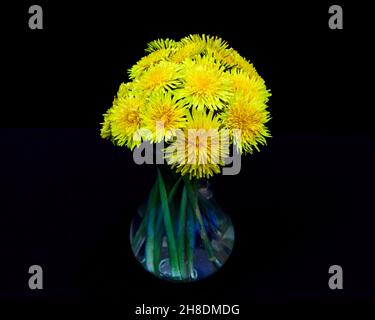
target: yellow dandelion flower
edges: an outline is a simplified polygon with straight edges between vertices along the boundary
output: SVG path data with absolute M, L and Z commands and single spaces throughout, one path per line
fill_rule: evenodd
M 257 74 L 251 77 L 244 71 L 237 69 L 233 69 L 230 73 L 230 86 L 234 93 L 239 94 L 247 95 L 251 98 L 256 99 L 262 102 L 267 102 L 271 95 L 270 91 L 266 88 L 264 80 Z
M 203 112 L 193 109 L 192 114 L 188 113 L 188 120 L 187 125 L 184 129 L 177 132 L 177 137 L 175 141 L 165 149 L 165 158 L 168 164 L 170 165 L 183 175 L 189 175 L 189 178 L 208 178 L 214 174 L 220 172 L 220 166 L 224 165 L 225 160 L 229 155 L 229 137 L 227 131 L 220 129 L 222 124 L 218 116 L 214 116 L 212 110 L 207 114 Z
M 185 61 L 182 71 L 182 87 L 174 91 L 181 104 L 186 104 L 201 111 L 207 108 L 210 110 L 214 110 L 223 109 L 230 98 L 231 94 L 229 90 L 227 75 L 221 66 L 211 61 L 206 57 L 191 61 Z
M 229 130 L 234 143 L 239 152 L 252 153 L 254 148 L 259 151 L 258 143 L 263 145 L 266 144 L 266 137 L 270 137 L 269 131 L 265 125 L 270 119 L 269 113 L 266 109 L 265 103 L 248 95 L 238 94 L 231 99 L 228 107 L 221 116 L 222 119 L 225 125 Z
M 111 126 L 111 134 L 115 143 L 120 146 L 127 146 L 132 150 L 136 146 L 140 145 L 141 141 L 140 129 L 141 127 L 141 119 L 140 115 L 141 109 L 145 103 L 144 99 L 138 96 L 134 96 L 121 97 L 115 100 L 111 113 L 109 115 Z
M 131 79 L 135 79 L 139 77 L 146 71 L 151 67 L 160 62 L 167 59 L 171 52 L 171 49 L 167 48 L 163 48 L 156 51 L 154 51 L 142 58 L 134 65 L 128 70 L 129 78 Z
M 180 40 L 180 43 L 185 44 L 191 43 L 200 44 L 204 46 L 206 45 L 205 35 L 203 34 L 202 36 L 198 34 L 192 34 L 185 37 Z
M 235 51 L 232 57 L 234 62 L 235 66 L 242 70 L 246 72 L 250 77 L 257 76 L 258 74 L 252 63 L 251 63 L 244 58 L 237 52 Z
M 100 124 L 102 125 L 100 133 L 102 138 L 104 139 L 108 139 L 112 137 L 111 120 L 111 115 L 113 110 L 113 106 L 103 115 L 104 119 L 104 121 Z M 112 106 L 116 104 L 117 104 L 118 99 L 124 99 L 130 95 L 131 95 L 131 90 L 133 85 L 130 81 L 129 83 L 121 83 L 119 89 L 117 93 L 117 97 L 115 97 L 113 101 Z
M 220 38 L 218 37 L 207 36 L 203 35 L 203 38 L 206 43 L 205 51 L 205 55 L 214 59 L 216 63 L 218 63 L 225 67 L 227 69 L 229 69 L 234 66 L 234 62 L 230 61 L 230 57 L 232 54 L 233 49 L 228 48 L 228 43 Z
M 207 48 L 207 56 L 212 58 L 214 61 L 222 66 L 227 70 L 232 68 L 236 65 L 234 61 L 234 57 L 232 52 L 233 51 L 229 49 L 215 50 L 211 48 Z
M 143 111 L 141 116 L 144 129 L 148 129 L 144 132 L 150 132 L 151 136 L 145 138 L 150 141 L 154 142 L 160 142 L 163 140 L 170 141 L 175 134 L 177 129 L 183 128 L 186 124 L 186 110 L 184 107 L 177 103 L 176 99 L 169 93 L 159 93 L 152 95 Z
M 101 126 L 100 134 L 103 139 L 107 139 L 111 138 L 111 122 L 110 117 L 112 110 L 111 108 L 107 110 L 107 112 L 102 116 L 104 117 L 104 121 L 101 123 L 102 127 Z
M 233 91 L 233 92 L 237 93 L 246 94 L 251 83 L 251 81 L 249 75 L 245 72 L 241 70 L 237 69 L 233 69 L 230 73 L 230 86 Z
M 206 45 L 205 43 L 199 36 L 195 35 L 191 35 L 189 36 L 184 38 L 180 40 L 177 47 L 173 52 L 170 57 L 170 61 L 172 61 L 176 63 L 181 63 L 185 61 L 186 59 L 190 58 L 190 59 L 196 56 L 201 54 L 204 50 Z
M 236 57 L 238 54 L 239 53 L 235 50 L 231 48 L 225 50 L 223 56 L 222 54 L 221 58 L 224 64 L 231 68 L 235 66 L 236 64 Z
M 133 83 L 129 82 L 127 83 L 121 83 L 118 91 L 117 96 L 119 98 L 124 98 L 128 96 L 130 94 L 133 87 Z
M 166 38 L 168 39 L 159 39 L 152 41 L 147 44 L 147 49 L 144 51 L 149 52 L 153 52 L 158 50 L 165 49 L 171 50 L 172 49 L 176 49 L 178 45 L 176 41 L 171 39 Z
M 182 47 L 187 45 L 194 44 L 197 49 L 195 53 L 190 57 L 192 57 L 195 55 L 203 53 L 205 55 L 205 51 L 209 49 L 215 51 L 220 51 L 225 49 L 228 47 L 228 43 L 220 38 L 216 36 L 211 36 L 203 34 L 201 35 L 197 34 L 193 34 L 181 39 L 180 43 Z
M 180 83 L 179 78 L 178 80 L 180 67 L 175 63 L 167 61 L 161 61 L 160 63 L 153 66 L 148 69 L 139 79 L 134 82 L 134 89 L 142 92 L 147 91 L 150 93 L 155 90 L 161 90 L 165 92 L 175 89 Z
M 213 36 L 208 36 L 204 35 L 201 37 L 205 40 L 206 44 L 206 48 L 213 51 L 220 52 L 226 50 L 228 47 L 228 43 L 220 38 L 221 37 Z

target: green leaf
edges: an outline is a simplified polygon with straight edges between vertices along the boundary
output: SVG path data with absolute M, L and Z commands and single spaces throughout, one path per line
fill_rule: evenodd
M 158 185 L 159 184 L 155 183 L 151 191 L 149 200 L 147 208 L 147 212 L 146 235 L 146 243 L 145 247 L 146 263 L 147 269 L 151 272 L 155 272 L 154 265 L 154 258 L 155 236 L 155 218 L 158 202 Z
M 158 177 L 161 205 L 163 213 L 165 229 L 166 229 L 167 239 L 169 252 L 169 256 L 172 275 L 173 278 L 180 279 L 181 277 L 178 262 L 178 258 L 175 238 L 174 236 L 173 227 L 171 219 L 171 214 L 169 208 L 168 199 L 164 182 L 159 169 L 158 170 Z
M 192 209 L 194 213 L 199 225 L 200 235 L 202 239 L 208 254 L 209 259 L 212 263 L 217 264 L 217 260 L 213 253 L 213 250 L 207 235 L 206 231 L 200 211 L 200 210 L 198 202 L 197 188 L 195 185 L 193 189 L 193 187 L 190 181 L 186 178 L 184 180 L 186 187 L 187 185 L 188 193 L 188 197 L 192 207 Z
M 187 206 L 187 213 L 186 234 L 186 238 L 187 242 L 186 247 L 187 267 L 189 276 L 191 279 L 195 279 L 196 277 L 193 264 L 195 240 L 195 224 L 194 215 L 192 211 L 191 206 Z
M 179 264 L 182 278 L 185 279 L 186 277 L 185 250 L 185 238 L 187 235 L 185 228 L 186 230 L 186 217 L 187 199 L 187 195 L 186 186 L 184 186 L 182 193 L 179 215 L 178 239 L 178 246 Z
M 149 218 L 150 211 L 152 206 L 156 207 L 157 203 L 156 204 L 157 199 L 153 198 L 158 196 L 158 181 L 156 180 L 150 192 L 146 208 L 144 211 L 144 215 L 142 220 L 131 243 L 132 248 L 135 255 L 137 256 L 140 250 L 145 239 L 144 235 L 147 235 L 146 226 L 147 228 L 147 222 Z
M 154 258 L 154 265 L 156 270 L 159 270 L 159 268 L 161 257 L 161 251 L 163 239 L 164 226 L 163 223 L 163 214 L 161 208 L 159 207 L 157 211 L 156 223 L 155 228 L 155 237 Z
M 168 202 L 170 205 L 175 195 L 179 185 L 182 180 L 182 177 L 180 177 L 176 182 L 172 188 L 171 189 L 168 196 Z

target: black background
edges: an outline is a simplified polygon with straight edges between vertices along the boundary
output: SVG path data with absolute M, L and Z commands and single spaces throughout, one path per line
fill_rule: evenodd
M 262 3 L 251 1 L 243 4 L 231 1 L 224 4 L 192 2 L 158 3 L 62 2 L 22 2 L 2 9 L 2 98 L 0 120 L 0 200 L 1 299 L 10 302 L 89 303 L 95 301 L 117 301 L 129 318 L 135 305 L 145 303 L 177 304 L 184 303 L 239 303 L 243 314 L 251 314 L 255 303 L 267 310 L 268 306 L 319 304 L 341 306 L 360 301 L 371 301 L 375 295 L 374 257 L 373 253 L 375 133 L 372 114 L 372 59 L 370 13 L 363 5 L 339 1 L 344 10 L 344 30 L 329 30 L 328 25 L 328 8 L 332 3 Z M 99 130 L 102 115 L 111 104 L 120 83 L 127 80 L 126 70 L 142 56 L 147 42 L 157 38 L 177 39 L 192 33 L 203 33 L 220 36 L 243 55 L 251 60 L 272 91 L 270 106 L 272 119 L 269 125 L 273 137 L 263 152 L 242 159 L 242 172 L 236 176 L 218 176 L 211 180 L 217 200 L 232 217 L 236 229 L 236 242 L 232 256 L 217 274 L 201 282 L 181 285 L 164 282 L 143 271 L 132 255 L 128 239 L 129 224 L 139 204 L 144 201 L 155 178 L 155 167 L 134 165 L 131 153 L 100 139 Z M 27 286 L 29 267 L 32 263 L 42 265 L 44 272 L 44 290 L 32 291 Z M 41 4 L 44 11 L 44 30 L 28 30 L 28 9 L 31 4 Z M 344 289 L 332 291 L 328 287 L 328 267 L 335 264 L 342 265 L 344 272 Z

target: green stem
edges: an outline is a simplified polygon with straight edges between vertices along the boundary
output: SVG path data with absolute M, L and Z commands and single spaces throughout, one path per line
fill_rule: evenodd
M 213 250 L 209 241 L 203 221 L 200 211 L 198 201 L 198 196 L 195 189 L 193 189 L 191 182 L 186 177 L 185 179 L 185 185 L 187 186 L 188 190 L 189 199 L 194 213 L 199 225 L 200 229 L 200 235 L 202 239 L 208 254 L 209 259 L 212 263 L 217 264 L 217 260 L 213 254 Z
M 159 270 L 159 268 L 161 257 L 161 253 L 163 238 L 164 227 L 163 226 L 163 216 L 162 212 L 160 208 L 158 208 L 156 221 L 155 228 L 156 235 L 155 237 L 154 258 L 154 262 L 155 270 Z
M 154 257 L 154 264 L 155 270 L 159 270 L 159 268 L 161 257 L 161 253 L 163 238 L 164 227 L 162 221 L 163 223 L 163 213 L 160 207 L 159 207 L 156 214 L 157 215 L 156 219 L 155 230 L 155 236 Z M 170 191 L 168 195 L 168 203 L 170 206 L 172 202 L 177 191 L 179 185 L 182 179 L 181 177 L 180 177 L 173 186 Z M 156 183 L 157 185 L 158 181 L 157 179 Z
M 187 215 L 186 231 L 187 241 L 186 252 L 188 273 L 191 279 L 195 279 L 196 278 L 194 270 L 193 263 L 195 240 L 195 228 L 194 215 L 192 211 L 191 206 L 188 206 Z
M 154 265 L 154 259 L 155 237 L 155 215 L 156 209 L 152 208 L 150 212 L 147 224 L 146 247 L 145 245 L 146 263 L 147 269 L 151 272 L 155 272 Z
M 147 234 L 146 227 L 147 223 L 149 219 L 150 212 L 148 205 L 144 213 L 144 216 L 137 230 L 133 240 L 131 244 L 134 254 L 138 256 L 139 250 L 140 250 L 145 239 L 144 235 Z M 157 216 L 156 233 L 156 240 L 162 238 L 162 234 L 163 230 L 162 230 L 160 222 L 162 216 L 158 212 Z M 172 188 L 168 196 L 168 202 L 171 203 L 180 183 L 182 179 L 181 176 L 176 182 Z M 158 268 L 158 261 L 157 257 L 160 256 L 160 251 L 161 241 L 156 241 L 155 250 L 159 250 L 159 256 L 157 252 L 154 253 L 154 257 L 156 268 Z M 153 189 L 158 187 L 158 182 L 157 179 L 151 191 L 150 196 Z
M 158 170 L 158 178 L 160 195 L 161 203 L 161 207 L 163 212 L 165 229 L 166 229 L 167 238 L 169 253 L 170 262 L 172 277 L 179 279 L 181 277 L 179 269 L 178 260 L 177 250 L 176 245 L 171 218 L 171 214 L 169 208 L 167 195 L 165 185 L 159 169 Z
M 148 219 L 148 214 L 146 211 L 145 214 L 137 231 L 131 244 L 132 246 L 133 251 L 136 256 L 138 255 L 140 249 L 141 249 L 144 239 L 145 230 L 146 222 Z
M 179 185 L 182 179 L 182 177 L 180 177 L 176 182 L 172 188 L 171 189 L 168 195 L 168 202 L 170 205 L 175 195 Z
M 145 239 L 144 235 L 147 234 L 146 229 L 147 225 L 147 221 L 148 221 L 151 208 L 152 205 L 156 207 L 156 199 L 154 200 L 152 198 L 153 196 L 157 196 L 157 190 L 158 186 L 156 181 L 151 190 L 150 194 L 145 211 L 144 210 L 144 215 L 132 242 L 131 244 L 132 246 L 133 251 L 135 255 L 138 255 L 139 251 L 140 250 Z M 151 203 L 152 199 L 155 203 Z
M 156 183 L 152 188 L 147 208 L 147 222 L 146 243 L 145 247 L 146 265 L 148 270 L 154 273 L 154 258 L 155 236 L 155 218 L 157 206 L 158 196 L 158 186 Z
M 185 234 L 186 222 L 186 215 L 187 199 L 187 195 L 186 186 L 184 186 L 182 193 L 182 195 L 180 207 L 179 222 L 178 233 L 178 244 L 179 264 L 182 278 L 185 279 L 186 277 L 185 250 L 185 240 L 186 232 Z

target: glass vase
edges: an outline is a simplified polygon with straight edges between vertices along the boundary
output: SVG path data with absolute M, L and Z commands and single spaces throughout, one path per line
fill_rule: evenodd
M 234 238 L 234 229 L 230 217 L 221 210 L 215 201 L 207 181 L 195 181 L 185 177 L 175 177 L 168 182 L 164 175 L 158 170 L 157 178 L 144 205 L 141 206 L 132 221 L 130 231 L 130 241 L 133 253 L 141 265 L 149 272 L 162 279 L 179 282 L 185 282 L 196 281 L 208 277 L 220 269 L 227 260 L 233 248 Z

